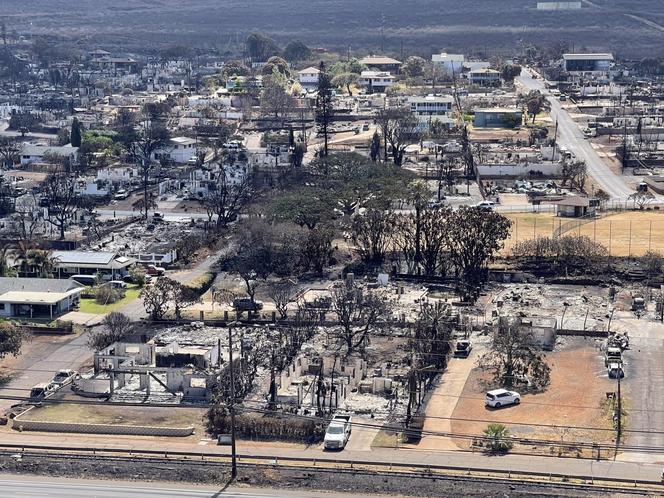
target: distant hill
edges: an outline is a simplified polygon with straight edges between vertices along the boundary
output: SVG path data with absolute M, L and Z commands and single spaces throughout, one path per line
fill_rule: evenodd
M 429 53 L 443 49 L 477 52 L 511 49 L 519 43 L 545 44 L 562 41 L 579 50 L 612 50 L 619 55 L 639 58 L 647 54 L 664 54 L 664 0 L 584 0 L 583 10 L 546 12 L 536 10 L 537 0 L 154 0 L 3 0 L 0 15 L 10 32 L 59 35 L 75 38 L 86 44 L 124 45 L 130 51 L 176 43 L 215 46 L 222 49 L 253 31 L 265 32 L 282 43 L 297 37 L 312 46 L 377 50 L 384 44 L 386 50 L 400 51 L 402 44 L 407 53 Z

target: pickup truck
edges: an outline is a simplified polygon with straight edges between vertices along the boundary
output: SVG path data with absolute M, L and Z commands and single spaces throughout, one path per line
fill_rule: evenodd
M 342 450 L 345 446 L 350 436 L 351 430 L 352 417 L 349 415 L 335 415 L 331 421 L 326 431 L 324 438 L 324 449 L 335 449 Z
M 165 269 L 161 267 L 158 267 L 154 265 L 147 265 L 146 270 L 146 274 L 150 276 L 163 276 L 165 272 Z

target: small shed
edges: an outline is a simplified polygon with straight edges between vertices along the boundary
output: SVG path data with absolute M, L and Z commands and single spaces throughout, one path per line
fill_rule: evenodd
M 569 196 L 555 202 L 557 216 L 568 217 L 582 217 L 595 215 L 597 207 L 599 206 L 599 200 L 580 196 Z

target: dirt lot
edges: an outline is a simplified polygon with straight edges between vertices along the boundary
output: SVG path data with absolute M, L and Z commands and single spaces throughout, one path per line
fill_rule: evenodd
M 549 353 L 547 357 L 551 370 L 551 383 L 546 392 L 534 395 L 524 395 L 519 406 L 505 407 L 497 410 L 484 407 L 484 396 L 483 375 L 477 368 L 472 371 L 454 411 L 451 429 L 454 434 L 480 435 L 490 422 L 502 423 L 508 426 L 513 435 L 526 438 L 551 440 L 612 442 L 613 433 L 610 429 L 611 423 L 607 410 L 604 406 L 607 392 L 613 392 L 615 385 L 607 379 L 596 341 L 576 339 L 566 339 L 568 344 L 563 350 Z M 458 439 L 456 443 L 461 447 L 470 447 L 470 441 Z M 539 427 L 527 424 L 553 425 L 558 427 Z M 580 427 L 586 429 L 563 429 L 562 426 Z M 596 428 L 604 430 L 590 430 L 586 428 Z M 469 419 L 474 421 L 463 421 L 459 419 Z M 578 379 L 583 379 L 582 385 Z
M 649 250 L 664 252 L 664 213 L 654 211 L 628 211 L 616 214 L 587 223 L 575 223 L 575 219 L 556 217 L 551 213 L 511 213 L 506 215 L 513 223 L 511 236 L 506 242 L 503 252 L 509 251 L 518 241 L 529 240 L 535 237 L 550 237 L 558 227 L 568 227 L 564 234 L 584 235 L 604 245 L 612 256 L 635 256 L 642 255 Z
M 188 408 L 136 407 L 105 405 L 88 405 L 64 403 L 44 406 L 28 411 L 21 418 L 27 420 L 34 420 L 60 422 L 139 426 L 180 427 L 194 426 L 198 434 L 202 433 L 204 409 Z

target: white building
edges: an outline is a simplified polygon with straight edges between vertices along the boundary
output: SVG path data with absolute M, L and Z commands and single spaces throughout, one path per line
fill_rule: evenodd
M 416 96 L 412 96 L 408 98 L 411 113 L 421 116 L 445 116 L 452 111 L 454 100 L 452 96 L 428 95 L 424 97 Z
M 197 143 L 196 139 L 185 137 L 175 137 L 170 139 L 168 146 L 153 153 L 152 159 L 158 161 L 164 159 L 179 164 L 186 164 L 192 156 L 195 156 L 197 151 Z
M 376 92 L 381 93 L 394 84 L 395 77 L 388 72 L 380 71 L 362 71 L 359 81 L 359 85 L 367 89 L 370 94 Z
M 586 75 L 591 76 L 606 75 L 610 72 L 614 59 L 613 55 L 609 53 L 589 53 L 585 54 L 564 54 L 563 57 L 565 71 L 575 75 Z
M 320 70 L 314 67 L 308 67 L 298 72 L 299 81 L 302 87 L 306 89 L 313 89 L 317 88 L 319 79 Z
M 489 87 L 495 87 L 501 85 L 501 75 L 499 71 L 492 69 L 487 68 L 485 69 L 476 69 L 469 72 L 468 77 L 470 83 L 474 85 Z
M 24 144 L 21 150 L 21 164 L 25 165 L 33 163 L 40 163 L 44 162 L 44 155 L 57 155 L 69 158 L 73 163 L 77 162 L 78 156 L 78 147 L 74 147 L 70 144 L 62 146 L 50 146 L 31 144 Z
M 439 65 L 443 69 L 445 73 L 452 75 L 453 74 L 458 75 L 462 72 L 463 66 L 465 59 L 464 55 L 460 54 L 455 54 L 441 53 L 432 55 L 432 63 Z

